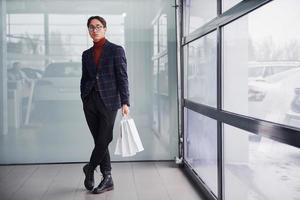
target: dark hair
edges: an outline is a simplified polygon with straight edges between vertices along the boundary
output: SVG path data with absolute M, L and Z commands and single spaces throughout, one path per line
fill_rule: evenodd
M 87 27 L 89 27 L 90 23 L 93 19 L 96 19 L 100 21 L 104 28 L 106 28 L 106 22 L 104 18 L 99 16 L 92 16 L 88 19 L 87 23 Z

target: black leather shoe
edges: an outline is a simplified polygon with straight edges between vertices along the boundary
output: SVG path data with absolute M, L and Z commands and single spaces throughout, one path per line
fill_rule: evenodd
M 85 175 L 84 186 L 85 184 L 86 189 L 90 191 L 93 190 L 94 186 L 94 170 L 92 166 L 93 165 L 90 165 L 89 163 L 87 164 L 83 167 L 83 171 Z
M 114 186 L 111 174 L 106 174 L 98 186 L 99 187 L 96 187 L 93 191 L 94 194 L 98 194 L 102 193 L 106 191 L 113 190 L 114 188 Z

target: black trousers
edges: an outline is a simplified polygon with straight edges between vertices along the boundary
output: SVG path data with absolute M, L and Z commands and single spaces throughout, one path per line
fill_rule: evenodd
M 107 109 L 104 104 L 100 96 L 98 91 L 93 88 L 89 95 L 84 99 L 83 103 L 83 107 L 86 120 L 89 128 L 94 140 L 94 148 L 91 154 L 90 160 L 90 164 L 95 168 L 100 164 L 100 170 L 103 174 L 108 171 L 111 171 L 111 165 L 110 156 L 108 148 L 109 143 L 113 140 L 113 129 L 117 111 L 112 111 Z

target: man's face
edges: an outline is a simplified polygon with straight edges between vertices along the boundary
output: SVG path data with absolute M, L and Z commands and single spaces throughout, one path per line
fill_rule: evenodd
M 106 28 L 104 28 L 102 23 L 98 20 L 96 19 L 92 19 L 90 23 L 88 28 L 89 32 L 90 35 L 94 42 L 97 42 L 98 41 L 105 36 Z

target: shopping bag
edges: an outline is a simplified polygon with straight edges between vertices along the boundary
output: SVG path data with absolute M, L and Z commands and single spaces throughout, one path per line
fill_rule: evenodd
M 117 139 L 115 150 L 114 154 L 117 155 L 121 155 L 122 153 L 122 140 L 121 142 L 122 138 L 122 133 L 120 130 L 120 133 Z
M 115 155 L 121 155 L 124 157 L 132 156 L 141 151 L 144 150 L 143 146 L 141 141 L 136 127 L 133 119 L 129 117 L 123 117 L 120 123 L 120 132 L 119 136 L 117 140 L 115 151 Z
M 136 151 L 135 151 L 133 146 L 132 139 L 130 136 L 130 132 L 127 121 L 126 120 L 128 119 L 124 118 L 121 121 L 121 126 L 122 138 L 121 142 L 122 152 L 122 156 L 125 157 L 132 156 L 136 154 Z
M 131 118 L 130 118 L 126 120 L 127 126 L 129 130 L 128 129 L 129 135 L 130 138 L 131 136 L 132 140 L 130 140 L 132 143 L 132 145 L 131 145 L 135 152 L 139 152 L 144 150 L 142 143 L 139 136 L 138 131 L 135 124 L 134 120 Z

